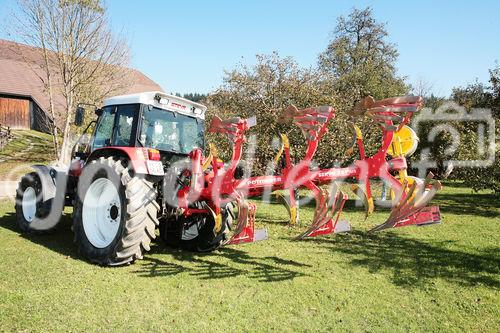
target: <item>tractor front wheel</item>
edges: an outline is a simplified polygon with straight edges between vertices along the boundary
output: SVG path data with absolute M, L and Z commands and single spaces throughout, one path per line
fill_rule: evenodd
M 73 215 L 73 227 L 75 239 L 81 254 L 92 262 L 103 265 L 121 265 L 130 263 L 143 257 L 143 252 L 150 250 L 151 240 L 155 238 L 155 229 L 158 224 L 157 216 L 159 207 L 156 201 L 156 191 L 151 182 L 133 175 L 129 169 L 124 167 L 121 161 L 117 161 L 112 158 L 101 158 L 92 162 L 85 167 L 79 180 Z
M 22 177 L 17 189 L 15 206 L 17 223 L 19 227 L 23 232 L 30 233 L 43 233 L 53 230 L 58 223 L 62 212 L 52 212 L 54 198 L 43 198 L 48 196 L 44 191 L 41 179 L 36 172 L 31 172 Z

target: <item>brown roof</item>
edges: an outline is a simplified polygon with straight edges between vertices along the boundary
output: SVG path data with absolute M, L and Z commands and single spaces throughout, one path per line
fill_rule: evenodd
M 28 46 L 10 41 L 0 39 L 0 94 L 30 97 L 46 112 L 49 108 L 49 99 L 40 77 L 43 77 L 43 71 L 41 67 L 43 63 L 43 59 L 41 49 Z M 163 91 L 159 85 L 140 72 L 134 69 L 130 69 L 131 84 L 117 94 L 122 94 L 137 93 L 149 91 Z M 54 97 L 56 111 L 64 109 L 64 97 L 57 93 Z

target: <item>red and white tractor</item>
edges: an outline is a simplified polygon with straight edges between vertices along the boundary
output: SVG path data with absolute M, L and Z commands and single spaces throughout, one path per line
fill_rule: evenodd
M 158 92 L 149 92 L 108 98 L 101 107 L 95 111 L 98 118 L 87 127 L 84 134 L 94 127 L 89 142 L 79 141 L 73 150 L 71 166 L 66 170 L 40 165 L 33 166 L 34 171 L 24 176 L 19 183 L 16 200 L 16 211 L 19 227 L 26 232 L 46 232 L 57 226 L 65 206 L 72 206 L 74 239 L 81 254 L 92 262 L 104 265 L 123 265 L 141 258 L 149 248 L 158 228 L 162 239 L 171 245 L 194 251 L 211 251 L 223 245 L 250 242 L 267 238 L 267 230 L 254 230 L 255 206 L 248 198 L 262 195 L 266 191 L 284 190 L 284 197 L 290 216 L 290 224 L 296 224 L 298 217 L 296 194 L 298 188 L 310 189 L 317 203 L 312 225 L 297 239 L 351 230 L 349 223 L 339 218 L 348 196 L 337 187 L 337 180 L 354 179 L 353 189 L 362 198 L 368 216 L 374 209 L 370 179 L 381 179 L 390 186 L 394 205 L 388 220 L 373 230 L 403 226 L 439 223 L 439 207 L 426 207 L 441 185 L 429 175 L 424 181 L 407 175 L 406 155 L 416 148 L 416 137 L 407 124 L 422 105 L 421 97 L 409 96 L 376 101 L 368 97 L 359 102 L 353 110 L 352 116 L 367 114 L 379 123 L 383 134 L 383 144 L 374 156 L 365 156 L 362 134 L 353 121 L 353 145 L 358 144 L 360 160 L 345 168 L 314 169 L 310 167 L 322 136 L 326 133 L 328 123 L 336 116 L 332 107 L 319 107 L 299 110 L 292 105 L 285 111 L 281 120 L 291 122 L 300 127 L 307 143 L 306 156 L 297 164 L 292 163 L 288 138 L 281 134 L 281 147 L 274 161 L 283 161 L 275 175 L 242 177 L 238 170 L 241 160 L 245 131 L 256 124 L 255 118 L 245 119 L 235 118 L 224 120 L 214 117 L 208 131 L 225 134 L 233 145 L 232 160 L 225 164 L 218 159 L 216 145 L 210 145 L 210 155 L 203 157 L 206 107 L 188 100 Z M 82 125 L 85 109 L 78 107 L 75 124 Z

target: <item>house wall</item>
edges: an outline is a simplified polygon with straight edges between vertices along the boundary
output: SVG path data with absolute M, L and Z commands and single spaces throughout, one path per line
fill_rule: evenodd
M 30 103 L 29 99 L 4 97 L 0 96 L 0 125 L 7 126 L 13 128 L 26 129 L 30 129 L 31 125 L 30 112 Z
M 30 100 L 30 120 L 31 126 L 30 124 L 31 129 L 41 132 L 48 133 L 52 133 L 53 122 L 51 120 L 43 110 L 32 100 Z

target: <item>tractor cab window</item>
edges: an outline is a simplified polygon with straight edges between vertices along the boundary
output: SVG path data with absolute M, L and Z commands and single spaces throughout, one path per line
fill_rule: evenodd
M 163 151 L 167 151 L 187 154 L 195 148 L 203 148 L 204 136 L 203 138 L 204 124 L 203 120 L 153 107 L 145 107 L 144 109 L 140 140 L 142 144 L 146 147 L 154 148 Z
M 130 146 L 134 125 L 134 120 L 140 105 L 134 104 L 130 105 L 108 106 L 103 108 L 103 113 L 99 118 L 95 133 L 92 149 L 94 150 L 100 148 L 110 146 Z
M 131 137 L 134 119 L 138 111 L 138 105 L 123 105 L 118 107 L 118 109 L 115 122 L 115 126 L 113 135 L 113 139 L 112 146 L 129 146 L 130 144 Z
M 92 149 L 93 150 L 100 148 L 105 147 L 110 145 L 114 124 L 115 116 L 115 112 L 116 106 L 112 106 L 110 107 L 104 107 L 103 110 L 102 115 L 99 117 L 97 126 L 95 132 Z

